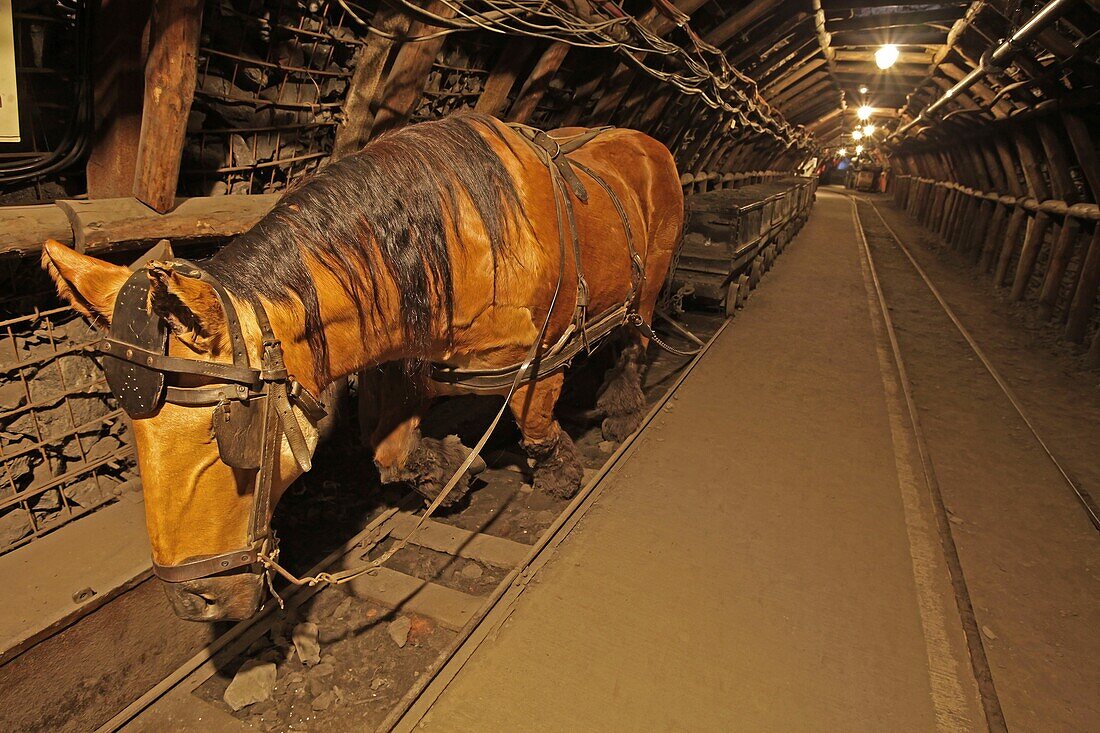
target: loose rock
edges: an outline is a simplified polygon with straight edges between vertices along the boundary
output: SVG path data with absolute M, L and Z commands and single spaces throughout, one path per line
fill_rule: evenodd
M 473 580 L 482 577 L 483 573 L 481 566 L 474 562 L 470 562 L 465 565 L 460 572 L 460 575 L 465 578 Z
M 390 636 L 399 647 L 404 647 L 407 642 L 411 625 L 411 620 L 406 616 L 402 616 L 389 623 L 387 629 Z
M 256 660 L 249 660 L 244 663 L 238 671 L 224 693 L 223 699 L 233 711 L 238 711 L 249 705 L 266 700 L 270 697 L 275 684 L 277 672 L 275 664 Z
M 311 666 L 320 661 L 320 646 L 318 642 L 318 629 L 315 623 L 305 622 L 295 626 L 292 635 L 292 640 L 300 660 L 307 666 Z
M 329 691 L 320 695 L 314 699 L 311 705 L 312 709 L 316 711 L 322 711 L 326 710 L 331 706 L 335 699 L 335 696 L 333 692 Z

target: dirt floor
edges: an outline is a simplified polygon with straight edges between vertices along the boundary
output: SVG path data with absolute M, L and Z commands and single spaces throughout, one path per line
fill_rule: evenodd
M 233 712 L 223 699 L 230 681 L 245 662 L 274 662 L 278 671 L 272 696 L 232 714 L 258 731 L 364 731 L 377 726 L 456 636 L 428 617 L 404 612 L 395 613 L 340 587 L 321 590 L 293 616 L 284 617 L 272 630 L 198 689 L 196 695 L 227 714 Z M 470 493 L 452 509 L 438 512 L 436 518 L 449 525 L 532 545 L 568 502 L 532 490 L 514 425 L 504 424 L 485 452 L 489 468 L 481 474 Z M 318 556 L 335 534 L 317 530 L 350 497 L 371 489 L 373 479 L 351 478 L 358 446 L 345 440 L 331 446 L 324 478 L 300 482 L 279 507 L 285 555 L 304 567 L 303 557 Z M 505 569 L 412 546 L 399 550 L 386 567 L 475 596 L 488 596 L 507 573 Z M 586 415 L 592 401 L 589 391 L 602 364 L 595 358 L 594 363 L 578 371 L 559 411 L 589 475 L 603 464 L 619 444 L 603 440 L 598 427 Z M 459 434 L 466 444 L 473 444 L 499 404 L 494 398 L 463 397 L 447 400 L 436 406 L 424 427 L 425 435 Z M 651 404 L 661 396 L 687 359 L 654 350 L 645 388 Z M 292 640 L 294 627 L 303 622 L 316 623 L 321 650 L 319 661 L 301 661 Z M 688 315 L 686 324 L 705 339 L 722 321 L 716 313 L 698 312 Z M 377 513 L 377 498 L 351 502 L 359 527 Z M 386 551 L 389 541 L 375 548 L 371 557 Z M 341 539 L 355 532 L 350 526 L 340 530 Z

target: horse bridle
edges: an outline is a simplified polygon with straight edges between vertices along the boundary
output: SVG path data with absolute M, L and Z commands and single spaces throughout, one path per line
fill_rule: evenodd
M 197 557 L 171 565 L 152 564 L 155 576 L 172 583 L 200 579 L 251 565 L 257 573 L 265 572 L 264 557 L 277 557 L 277 539 L 269 527 L 274 472 L 281 450 L 281 438 L 285 435 L 294 458 L 303 471 L 311 470 L 310 449 L 292 408 L 297 405 L 314 425 L 327 414 L 319 401 L 287 372 L 280 341 L 275 338 L 267 313 L 258 299 L 250 298 L 262 335 L 261 368 L 255 369 L 250 362 L 243 331 L 234 303 L 216 279 L 191 262 L 175 259 L 167 263 L 177 275 L 203 282 L 212 288 L 225 314 L 233 363 L 211 362 L 168 355 L 168 324 L 149 309 L 150 285 L 148 268 L 139 269 L 122 285 L 115 303 L 109 333 L 94 346 L 104 357 L 104 369 L 108 385 L 124 411 L 132 418 L 147 418 L 157 413 L 165 402 L 186 407 L 213 407 L 213 429 L 221 460 L 233 468 L 257 470 L 246 546 L 220 554 Z M 189 387 L 165 384 L 167 374 L 188 374 L 216 380 L 218 384 Z

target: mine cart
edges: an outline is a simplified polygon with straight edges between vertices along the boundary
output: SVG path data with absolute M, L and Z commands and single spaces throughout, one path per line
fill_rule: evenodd
M 688 195 L 685 200 L 685 232 L 682 247 L 671 277 L 670 297 L 676 307 L 688 296 L 700 304 L 723 306 L 729 315 L 741 304 L 804 221 L 813 197 L 813 183 L 807 178 L 788 178 L 783 180 Z

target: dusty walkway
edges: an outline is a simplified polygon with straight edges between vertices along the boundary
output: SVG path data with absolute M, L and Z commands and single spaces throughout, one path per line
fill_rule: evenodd
M 607 480 L 587 514 L 513 604 L 497 608 L 488 621 L 499 625 L 464 662 L 444 674 L 399 727 L 444 731 L 809 731 L 917 731 L 982 729 L 985 724 L 933 519 L 917 478 L 919 471 L 868 300 L 847 199 L 824 192 L 811 218 L 749 308 L 722 334 L 674 398 Z

